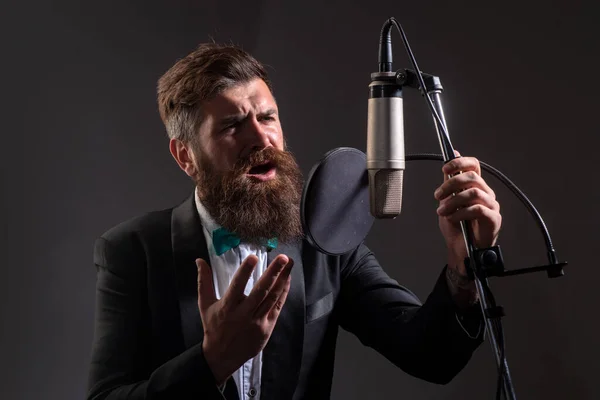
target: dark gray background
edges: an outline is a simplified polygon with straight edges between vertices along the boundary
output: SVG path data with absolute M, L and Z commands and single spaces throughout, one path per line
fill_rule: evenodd
M 530 197 L 547 221 L 560 258 L 570 262 L 565 278 L 550 280 L 543 274 L 492 280 L 492 287 L 508 315 L 505 319 L 508 359 L 519 399 L 597 399 L 600 395 L 596 382 L 598 369 L 598 268 L 596 256 L 599 190 L 596 161 L 598 104 L 598 13 L 594 7 L 577 1 L 506 0 L 501 2 L 453 1 L 313 1 L 151 1 L 54 2 L 32 1 L 3 6 L 0 28 L 2 51 L 2 253 L 0 356 L 0 399 L 84 399 L 93 326 L 95 272 L 91 259 L 94 239 L 116 223 L 149 210 L 170 207 L 187 197 L 193 187 L 168 154 L 167 140 L 156 109 L 155 86 L 159 75 L 203 40 L 234 41 L 270 65 L 287 138 L 305 173 L 327 150 L 344 145 L 365 149 L 367 87 L 370 73 L 376 70 L 377 41 L 381 24 L 392 15 L 402 22 L 422 70 L 441 76 L 445 89 L 445 110 L 455 146 L 465 155 L 473 155 L 505 171 Z M 425 299 L 446 259 L 443 242 L 437 228 L 433 191 L 442 178 L 438 163 L 412 163 L 407 166 L 403 214 L 395 221 L 377 221 L 367 242 L 390 274 Z M 465 370 L 447 386 L 428 384 L 406 375 L 344 331 L 340 335 L 333 393 L 335 399 L 395 398 L 412 399 L 492 399 L 496 374 L 489 344 L 484 343 Z M 504 225 L 500 242 L 510 269 L 545 263 L 541 237 L 521 205 L 490 176 L 486 176 L 501 200 Z M 408 153 L 439 150 L 425 103 L 417 92 L 405 93 L 406 144 Z M 409 67 L 398 35 L 394 32 L 395 68 Z

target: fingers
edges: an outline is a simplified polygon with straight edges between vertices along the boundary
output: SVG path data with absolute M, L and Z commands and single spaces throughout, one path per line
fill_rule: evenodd
M 499 229 L 501 221 L 501 216 L 498 212 L 480 204 L 477 204 L 457 210 L 446 217 L 451 223 L 458 223 L 461 221 L 477 220 L 481 224 L 486 224 L 493 227 L 492 231 L 496 231 Z
M 259 260 L 255 255 L 250 255 L 243 261 L 238 270 L 233 277 L 231 282 L 223 298 L 224 308 L 232 308 L 246 298 L 244 291 L 251 275 Z
M 443 173 L 447 176 L 451 176 L 461 172 L 469 171 L 473 171 L 480 175 L 481 175 L 480 163 L 477 158 L 471 157 L 464 157 L 460 156 L 458 152 L 454 151 L 458 156 L 444 165 L 442 168 Z
M 470 188 L 454 195 L 455 196 L 449 196 L 441 200 L 440 204 L 437 210 L 438 215 L 443 216 L 448 216 L 460 209 L 469 207 L 475 205 L 480 205 L 488 208 L 494 211 L 499 211 L 500 206 L 493 196 L 486 192 L 478 188 Z
M 262 302 L 255 311 L 255 317 L 260 319 L 266 316 L 269 319 L 276 320 L 285 302 L 290 287 L 291 279 L 291 270 L 293 266 L 293 261 L 291 258 L 283 270 L 279 275 L 278 279 Z
M 213 282 L 211 269 L 205 261 L 199 258 L 200 259 L 196 259 L 196 263 L 198 270 L 197 278 L 198 290 L 198 305 L 201 315 L 203 315 L 205 310 L 217 301 Z
M 288 275 L 284 286 L 279 297 L 275 303 L 271 306 L 270 310 L 267 315 L 267 319 L 271 321 L 276 321 L 285 303 L 288 294 L 290 289 L 291 281 L 291 275 Z
M 491 196 L 495 199 L 495 192 L 489 187 L 485 181 L 476 170 L 470 170 L 465 172 L 464 172 L 445 180 L 440 187 L 438 187 L 434 193 L 434 197 L 439 201 L 440 201 L 451 195 L 464 190 L 472 188 L 479 188 Z
M 456 150 L 454 150 L 455 156 L 456 158 L 454 159 L 461 157 L 461 154 Z M 446 181 L 450 178 L 448 174 L 446 173 L 443 174 L 444 181 Z M 449 163 L 452 161 L 448 162 Z
M 257 282 L 246 300 L 247 311 L 253 313 L 268 296 L 279 280 L 281 274 L 288 264 L 290 269 L 293 263 L 286 255 L 278 255 L 265 271 Z

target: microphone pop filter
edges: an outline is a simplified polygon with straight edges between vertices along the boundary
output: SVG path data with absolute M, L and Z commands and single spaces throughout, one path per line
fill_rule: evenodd
M 359 245 L 366 237 L 372 226 L 374 219 L 369 210 L 369 181 L 365 153 L 353 148 L 341 147 L 329 151 L 311 170 L 304 185 L 300 211 L 303 228 L 307 239 L 310 244 L 322 252 L 331 255 L 339 255 L 349 252 Z

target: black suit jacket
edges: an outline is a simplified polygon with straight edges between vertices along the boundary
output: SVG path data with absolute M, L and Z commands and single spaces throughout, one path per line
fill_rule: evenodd
M 387 275 L 364 244 L 344 256 L 327 256 L 304 242 L 293 245 L 281 245 L 269 254 L 269 262 L 281 252 L 295 260 L 290 292 L 271 337 L 263 352 L 261 399 L 325 399 L 330 397 L 336 341 L 339 326 L 356 335 L 364 345 L 372 347 L 407 373 L 432 382 L 447 383 L 463 368 L 482 339 L 480 312 L 467 316 L 464 324 L 475 326 L 475 336 L 467 335 L 458 322 L 455 308 L 442 273 L 426 302 L 422 305 L 415 295 Z M 192 400 L 223 399 L 202 353 L 203 328 L 197 305 L 197 273 L 195 258 L 210 261 L 194 200 L 192 196 L 176 208 L 150 213 L 120 224 L 102 235 L 95 244 L 94 261 L 97 268 L 97 300 L 88 399 L 147 399 Z M 230 378 L 224 395 L 228 398 L 237 398 L 234 381 Z

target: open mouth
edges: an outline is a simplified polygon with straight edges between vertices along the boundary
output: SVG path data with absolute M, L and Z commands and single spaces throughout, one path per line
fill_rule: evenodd
M 255 166 L 251 168 L 247 173 L 249 176 L 258 178 L 262 180 L 268 179 L 272 178 L 275 174 L 275 165 L 272 161 L 268 161 L 261 164 Z

